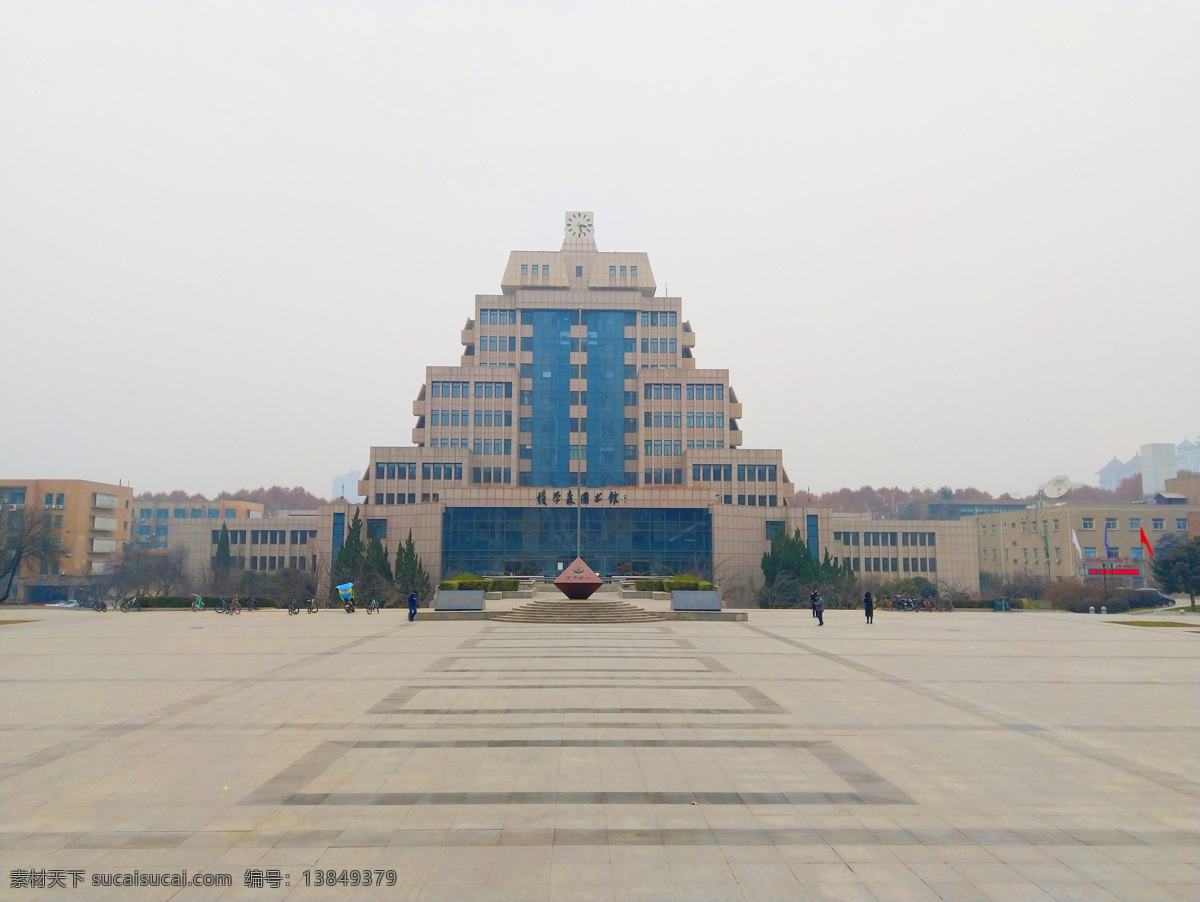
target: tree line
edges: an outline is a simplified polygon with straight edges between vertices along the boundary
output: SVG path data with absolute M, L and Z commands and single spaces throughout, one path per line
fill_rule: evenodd
M 212 498 L 199 494 L 190 494 L 183 490 L 176 490 L 169 492 L 144 492 L 137 495 L 135 500 L 141 500 L 159 502 L 192 502 L 201 503 L 234 500 L 246 501 L 263 504 L 265 512 L 268 516 L 287 510 L 315 510 L 327 500 L 313 494 L 303 487 L 287 487 L 274 485 L 252 489 L 240 489 L 234 492 L 224 491 Z
M 928 517 L 930 504 L 950 502 L 969 503 L 976 502 L 1033 503 L 1037 496 L 1017 496 L 1007 493 L 996 496 L 974 487 L 956 488 L 945 485 L 937 489 L 863 486 L 857 489 L 847 487 L 821 494 L 799 491 L 794 496 L 796 505 L 828 507 L 838 512 L 865 513 L 881 519 L 923 519 Z M 1080 486 L 1071 490 L 1069 500 L 1073 503 L 1126 503 L 1142 500 L 1141 476 L 1128 477 L 1112 492 L 1092 486 Z

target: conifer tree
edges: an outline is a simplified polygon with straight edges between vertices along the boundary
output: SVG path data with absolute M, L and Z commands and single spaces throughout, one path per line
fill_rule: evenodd
M 394 579 L 398 594 L 402 600 L 406 599 L 409 593 L 414 593 L 421 599 L 428 601 L 431 595 L 431 581 L 416 551 L 411 529 L 405 543 L 397 548 L 394 571 Z
M 356 597 L 362 597 L 359 585 L 364 572 L 366 549 L 362 537 L 362 521 L 357 507 L 342 546 L 339 550 L 334 561 L 330 586 L 330 600 L 336 597 L 336 586 L 348 582 L 356 582 Z

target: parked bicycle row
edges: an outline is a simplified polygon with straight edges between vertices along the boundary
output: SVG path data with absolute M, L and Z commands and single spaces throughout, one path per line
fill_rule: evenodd
M 192 593 L 193 600 L 189 606 L 192 612 L 213 611 L 220 614 L 239 615 L 244 611 L 256 611 L 260 607 L 255 598 L 236 595 L 230 598 L 210 599 L 208 604 L 202 596 Z M 304 602 L 294 599 L 287 605 L 288 615 L 298 615 L 302 608 L 312 615 L 328 608 L 329 604 L 312 596 Z M 356 613 L 360 605 L 355 596 L 352 582 L 336 586 L 342 609 L 349 614 Z M 114 604 L 114 608 L 123 612 L 146 610 L 153 606 L 137 597 L 130 597 Z M 382 610 L 376 598 L 369 598 L 362 606 L 369 616 Z M 408 600 L 409 621 L 415 619 L 419 601 L 414 593 L 410 593 Z M 97 612 L 107 612 L 110 608 L 108 601 L 98 600 L 86 606 Z M 183 603 L 176 606 L 182 609 Z

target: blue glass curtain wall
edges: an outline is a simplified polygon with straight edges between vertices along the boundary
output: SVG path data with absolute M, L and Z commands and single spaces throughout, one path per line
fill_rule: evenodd
M 464 573 L 483 575 L 509 574 L 558 576 L 557 565 L 569 563 L 575 556 L 577 511 L 574 507 L 528 508 L 463 507 L 446 509 L 443 517 L 442 540 L 442 578 Z M 708 509 L 660 508 L 582 508 L 582 558 L 603 577 L 618 575 L 667 575 L 689 573 L 705 578 L 712 578 L 712 518 Z
M 593 487 L 623 486 L 625 482 L 624 469 L 624 328 L 628 315 L 626 311 L 607 311 L 589 310 L 583 313 L 588 332 L 588 377 L 587 381 L 588 407 L 586 485 Z
M 570 476 L 569 445 L 570 325 L 577 317 L 577 313 L 557 310 L 535 310 L 526 312 L 531 314 L 533 326 L 532 397 L 532 449 L 531 484 L 538 486 L 566 487 Z

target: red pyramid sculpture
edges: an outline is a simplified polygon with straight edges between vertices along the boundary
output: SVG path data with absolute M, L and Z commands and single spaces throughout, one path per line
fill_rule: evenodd
M 603 585 L 602 580 L 581 558 L 575 558 L 552 583 L 569 599 L 576 600 L 583 600 L 588 598 Z

